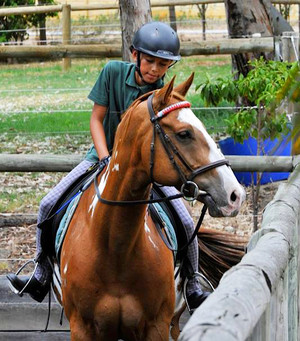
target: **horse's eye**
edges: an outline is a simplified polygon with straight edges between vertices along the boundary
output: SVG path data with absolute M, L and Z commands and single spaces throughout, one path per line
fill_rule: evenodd
M 182 131 L 176 134 L 177 138 L 182 141 L 186 141 L 192 138 L 192 135 L 190 131 L 186 130 L 187 131 Z

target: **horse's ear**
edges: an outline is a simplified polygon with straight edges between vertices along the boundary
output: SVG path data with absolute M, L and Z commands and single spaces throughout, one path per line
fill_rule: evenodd
M 154 98 L 153 101 L 153 106 L 155 106 L 155 108 L 159 110 L 162 107 L 166 105 L 169 101 L 171 94 L 173 90 L 174 83 L 176 76 L 174 76 L 169 83 L 168 83 L 156 93 Z
M 188 91 L 190 87 L 193 82 L 194 78 L 194 71 L 187 80 L 174 88 L 174 91 L 178 93 L 184 97 Z

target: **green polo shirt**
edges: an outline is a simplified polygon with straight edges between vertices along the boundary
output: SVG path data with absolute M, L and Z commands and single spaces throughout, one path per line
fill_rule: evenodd
M 110 152 L 113 147 L 115 134 L 117 127 L 120 122 L 120 115 L 125 112 L 132 102 L 140 96 L 148 92 L 162 87 L 164 82 L 160 79 L 155 83 L 150 85 L 140 86 L 135 82 L 135 64 L 121 61 L 110 61 L 102 70 L 97 80 L 88 97 L 89 99 L 98 104 L 107 107 L 107 111 L 103 123 L 108 149 Z M 93 145 L 86 155 L 85 159 L 92 162 L 97 162 L 99 159 L 95 148 Z

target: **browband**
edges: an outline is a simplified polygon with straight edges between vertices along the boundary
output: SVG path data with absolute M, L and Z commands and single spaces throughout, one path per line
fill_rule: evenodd
M 155 116 L 151 118 L 152 123 L 153 122 L 161 118 L 171 112 L 178 109 L 183 108 L 190 108 L 191 106 L 191 104 L 187 101 L 182 101 L 171 105 L 158 112 Z

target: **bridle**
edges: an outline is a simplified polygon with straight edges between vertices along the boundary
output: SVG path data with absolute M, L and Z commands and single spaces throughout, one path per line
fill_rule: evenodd
M 154 92 L 147 98 L 147 105 L 150 116 L 150 120 L 153 125 L 153 132 L 150 150 L 150 175 L 151 183 L 154 183 L 153 173 L 155 152 L 155 137 L 158 135 L 171 163 L 178 173 L 183 184 L 179 194 L 164 198 L 143 200 L 117 201 L 104 199 L 101 195 L 98 187 L 97 178 L 98 173 L 97 172 L 94 178 L 94 183 L 97 197 L 100 202 L 108 205 L 117 206 L 124 206 L 140 204 L 147 204 L 173 200 L 183 197 L 185 200 L 191 201 L 196 200 L 201 192 L 197 184 L 192 180 L 197 176 L 215 168 L 225 165 L 229 166 L 230 165 L 229 161 L 225 158 L 200 167 L 194 170 L 190 166 L 178 150 L 170 138 L 165 132 L 159 123 L 160 120 L 172 111 L 182 108 L 188 108 L 192 105 L 186 101 L 181 101 L 169 106 L 155 114 L 152 101 L 154 96 Z M 174 158 L 175 155 L 191 174 L 186 176 Z
M 153 176 L 155 148 L 155 136 L 158 135 L 171 163 L 178 173 L 183 184 L 181 188 L 181 192 L 186 200 L 191 201 L 196 200 L 200 193 L 200 190 L 197 184 L 193 181 L 195 177 L 215 168 L 225 165 L 230 166 L 229 160 L 225 159 L 218 160 L 207 165 L 198 168 L 194 170 L 191 167 L 180 153 L 170 138 L 165 132 L 158 121 L 171 112 L 181 108 L 190 108 L 191 104 L 186 101 L 178 102 L 162 110 L 155 114 L 152 101 L 153 101 L 154 93 L 152 93 L 147 100 L 147 105 L 150 116 L 150 120 L 153 125 L 153 132 L 151 145 L 150 168 L 150 173 L 151 183 L 154 183 Z M 176 162 L 175 155 L 191 174 L 187 177 Z

